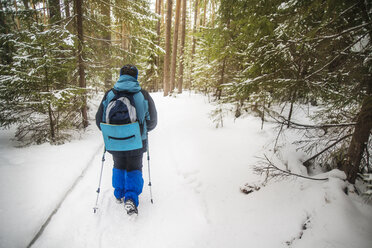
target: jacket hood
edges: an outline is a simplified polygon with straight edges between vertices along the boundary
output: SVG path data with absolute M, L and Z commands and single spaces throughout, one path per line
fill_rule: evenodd
M 133 92 L 131 93 L 139 92 L 141 89 L 139 83 L 135 77 L 128 75 L 124 74 L 126 75 L 121 75 L 117 82 L 115 83 L 114 88 L 115 90 L 120 91 Z

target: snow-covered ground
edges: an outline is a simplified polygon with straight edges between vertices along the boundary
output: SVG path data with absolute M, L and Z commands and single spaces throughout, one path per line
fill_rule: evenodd
M 93 121 L 86 134 L 73 142 L 60 146 L 43 145 L 24 148 L 14 148 L 9 140 L 12 130 L 0 131 L 0 247 L 27 247 L 42 225 L 63 198 L 63 203 L 32 247 L 44 248 L 59 247 L 101 247 L 105 248 L 124 247 L 196 247 L 200 248 L 235 247 L 305 247 L 370 248 L 372 244 L 372 206 L 365 204 L 354 194 L 345 195 L 343 189 L 348 186 L 341 171 L 333 171 L 317 177 L 329 177 L 329 181 L 312 181 L 304 179 L 287 179 L 280 181 L 271 181 L 259 190 L 247 195 L 239 190 L 245 184 L 260 185 L 264 178 L 253 173 L 253 167 L 264 153 L 269 154 L 276 136 L 272 126 L 267 123 L 262 131 L 260 118 L 252 117 L 235 120 L 225 116 L 223 128 L 216 129 L 208 116 L 213 107 L 204 96 L 187 93 L 174 97 L 163 98 L 161 93 L 152 94 L 158 109 L 159 121 L 157 129 L 150 133 L 151 176 L 154 205 L 150 201 L 149 189 L 146 185 L 140 199 L 139 214 L 135 219 L 127 217 L 122 205 L 114 203 L 111 184 L 112 160 L 110 154 L 106 155 L 98 212 L 94 215 L 93 210 L 95 202 L 103 149 L 101 136 Z M 299 160 L 303 155 L 288 146 L 282 154 L 292 171 L 306 173 Z M 147 161 L 144 156 L 144 179 L 148 181 Z M 77 178 L 81 178 L 73 189 L 68 191 Z M 93 114 L 97 105 L 96 101 L 91 108 Z

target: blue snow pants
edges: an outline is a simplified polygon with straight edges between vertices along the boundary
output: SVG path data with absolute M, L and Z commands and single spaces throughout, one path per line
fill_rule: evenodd
M 143 153 L 139 156 L 133 156 L 123 157 L 113 156 L 114 164 L 112 180 L 112 185 L 114 188 L 114 194 L 117 199 L 120 199 L 124 197 L 125 200 L 131 199 L 138 207 L 139 201 L 138 197 L 142 192 L 144 181 L 142 175 L 142 163 Z

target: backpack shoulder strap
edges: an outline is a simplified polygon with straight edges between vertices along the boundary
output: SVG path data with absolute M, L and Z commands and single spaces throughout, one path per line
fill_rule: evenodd
M 135 104 L 136 102 L 137 117 L 142 128 L 142 138 L 143 140 L 147 139 L 147 128 L 146 121 L 148 114 L 148 105 L 147 100 L 146 100 L 142 91 L 140 91 L 134 94 L 134 96 Z
M 114 94 L 114 96 L 112 100 L 111 101 L 119 99 L 121 97 L 125 97 L 129 99 L 130 103 L 134 106 L 135 106 L 134 95 L 137 93 L 133 93 L 124 91 L 118 91 L 113 88 L 112 91 Z
M 106 123 L 106 110 L 108 106 L 108 105 L 115 96 L 114 89 L 110 89 L 112 90 L 109 90 L 106 96 L 106 99 L 102 102 L 103 106 L 102 121 L 102 122 Z

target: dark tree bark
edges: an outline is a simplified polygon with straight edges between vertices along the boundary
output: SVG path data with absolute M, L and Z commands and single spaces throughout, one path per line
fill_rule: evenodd
M 79 82 L 79 86 L 83 89 L 87 88 L 86 87 L 85 74 L 85 69 L 83 57 L 83 46 L 84 42 L 83 35 L 83 26 L 82 19 L 83 21 L 82 2 L 84 0 L 74 0 L 75 5 L 76 17 L 76 27 L 78 38 L 78 62 Z M 84 93 L 82 107 L 81 106 L 82 119 L 82 123 L 84 128 L 88 126 L 87 110 L 86 95 Z
M 60 20 L 61 20 L 61 15 L 60 4 L 59 0 L 49 0 L 49 8 L 50 18 L 49 22 L 52 23 L 54 23 Z
M 176 3 L 176 10 L 175 21 L 173 39 L 172 59 L 171 66 L 170 86 L 170 91 L 173 92 L 175 87 L 176 70 L 177 60 L 177 56 L 178 36 L 179 24 L 180 16 L 180 12 L 181 0 L 177 0 Z
M 364 152 L 367 147 L 368 142 L 372 127 L 372 79 L 370 75 L 366 81 L 366 85 L 367 95 L 364 100 L 360 111 L 358 114 L 354 131 L 347 153 L 346 159 L 342 162 L 342 170 L 346 173 L 348 181 L 351 183 L 355 183 L 360 167 L 361 161 L 363 157 Z M 371 19 L 369 15 L 367 10 L 369 9 L 366 5 L 367 1 L 359 0 L 358 4 L 361 11 L 362 18 L 366 23 L 370 23 Z M 371 42 L 372 36 L 372 30 L 369 28 L 369 42 Z
M 199 6 L 198 5 L 199 0 L 196 0 L 195 3 L 194 17 L 194 21 L 193 32 L 195 33 L 197 29 L 198 10 Z M 194 55 L 195 54 L 196 44 L 196 40 L 195 35 L 193 35 L 192 46 L 192 59 Z
M 162 17 L 160 17 L 157 23 L 157 45 L 160 46 L 161 29 Z M 162 12 L 162 0 L 157 0 L 157 8 L 156 13 L 160 16 Z M 156 78 L 155 85 L 155 91 L 157 91 L 159 87 L 158 85 L 161 84 L 161 83 L 159 78 Z M 157 57 L 156 64 L 157 62 L 157 68 L 160 68 L 161 58 L 159 54 Z
M 110 18 L 110 6 L 104 2 L 101 2 L 101 13 L 103 17 L 103 24 L 106 28 L 103 31 L 102 40 L 103 38 L 102 44 L 102 48 L 104 52 L 105 69 L 104 76 L 104 81 L 105 89 L 108 90 L 112 88 L 112 77 L 110 69 L 111 68 L 110 61 L 110 56 L 111 36 L 110 27 L 111 23 Z M 109 3 L 110 3 L 110 0 L 105 1 Z
M 205 26 L 206 25 L 206 21 L 207 9 L 207 1 L 204 1 L 204 7 L 203 12 L 204 10 L 203 16 L 203 20 L 202 25 Z
M 211 18 L 212 26 L 214 29 L 215 20 L 214 22 L 215 16 L 215 0 L 211 0 L 212 5 L 211 10 L 212 13 L 210 14 L 212 15 Z
M 185 44 L 186 26 L 186 6 L 187 0 L 182 0 L 182 17 L 181 36 L 181 40 L 180 59 L 179 71 L 178 84 L 178 93 L 182 93 L 183 81 L 184 60 L 184 52 Z
M 24 5 L 26 10 L 30 9 L 29 8 L 29 0 L 22 0 L 22 1 Z
M 347 156 L 342 166 L 342 170 L 346 173 L 348 181 L 351 183 L 355 183 L 360 166 L 364 151 L 367 145 L 369 137 L 372 127 L 372 96 L 368 96 L 363 102 L 361 109 L 358 115 L 357 120 L 351 142 L 347 152 Z
M 224 57 L 221 70 L 221 75 L 218 86 L 217 87 L 216 95 L 216 99 L 220 100 L 222 95 L 222 86 L 224 83 L 225 77 L 225 73 L 226 63 L 227 57 Z
M 171 29 L 172 9 L 172 0 L 167 0 L 167 10 L 166 25 L 166 29 L 165 36 L 166 34 L 165 43 L 165 48 L 164 67 L 164 96 L 166 96 L 169 94 L 170 86 L 170 57 L 171 49 L 170 51 Z
M 70 11 L 69 0 L 64 0 L 64 4 L 66 17 L 67 18 L 71 17 L 70 16 Z
M 290 126 L 291 120 L 293 114 L 293 110 L 294 104 L 296 97 L 296 92 L 295 90 L 292 94 L 291 98 L 290 111 L 289 109 L 288 119 L 287 128 L 291 127 Z

